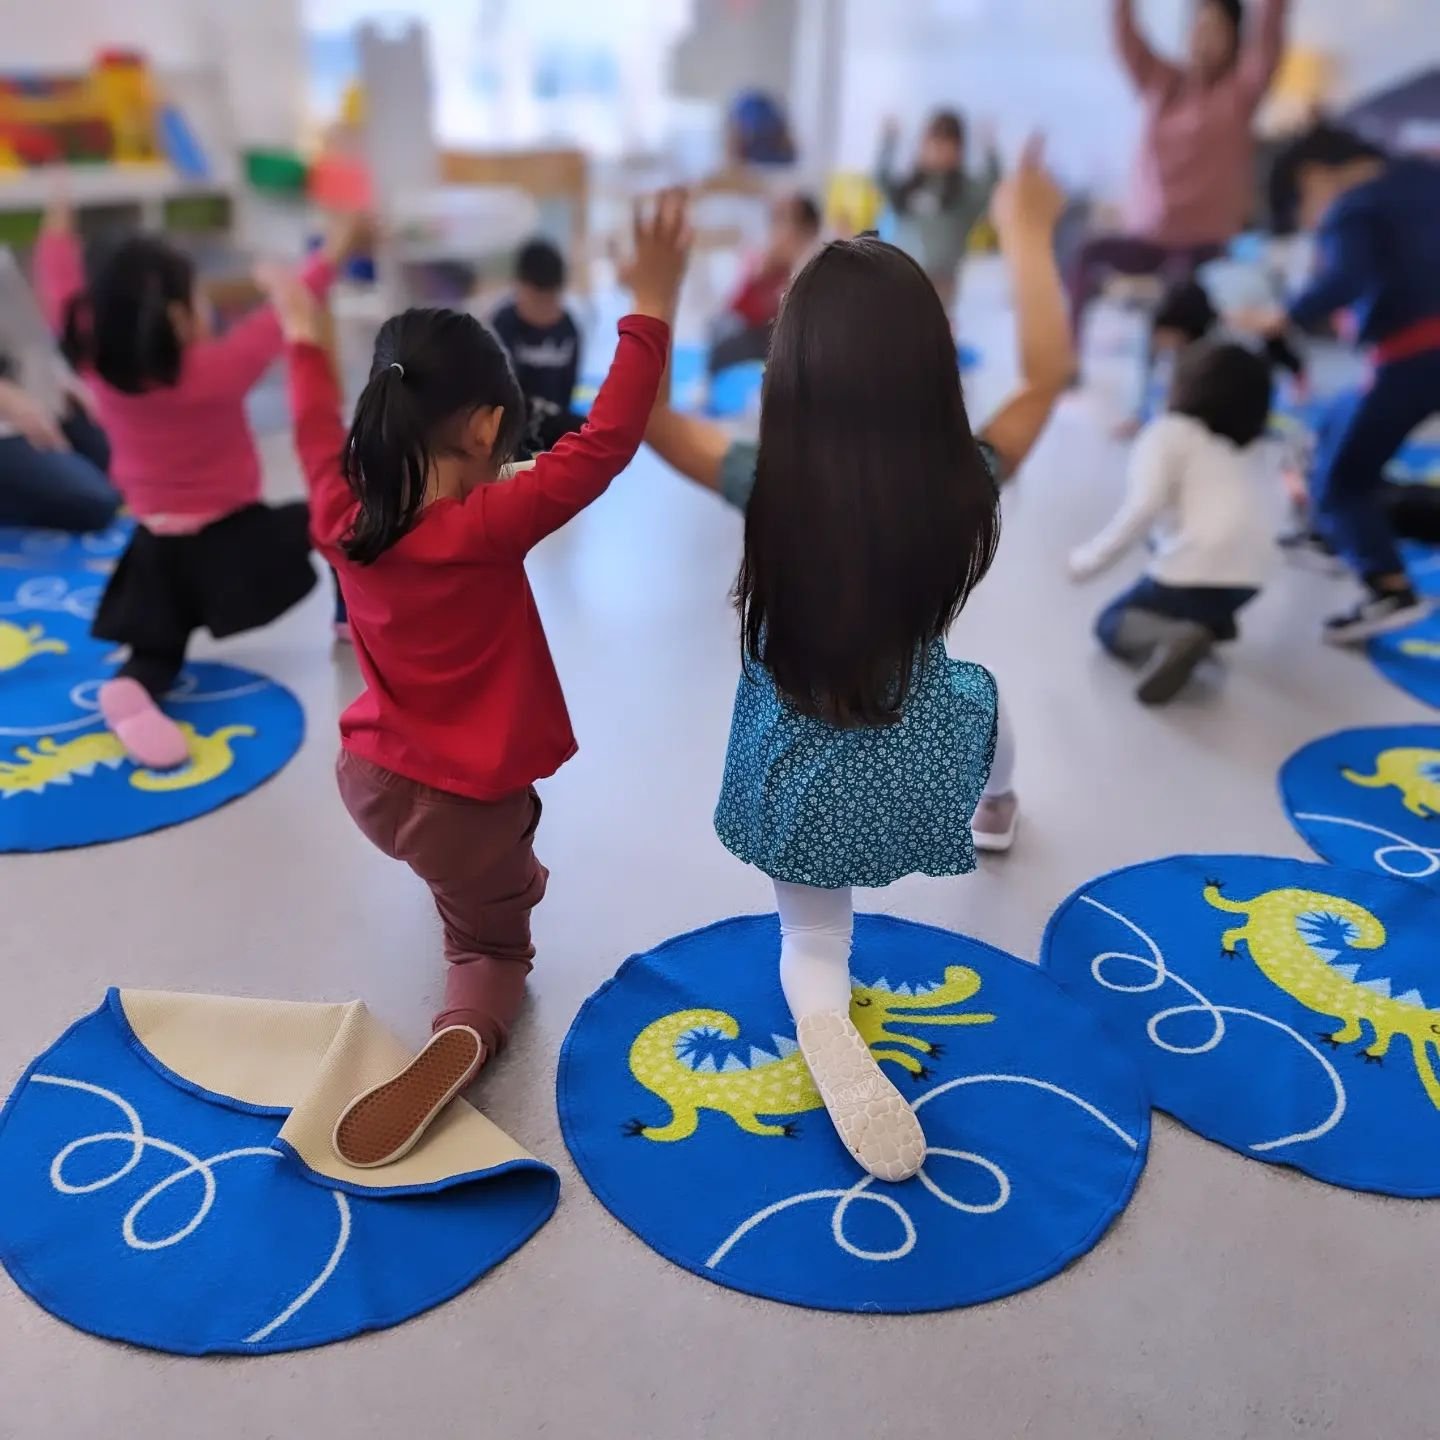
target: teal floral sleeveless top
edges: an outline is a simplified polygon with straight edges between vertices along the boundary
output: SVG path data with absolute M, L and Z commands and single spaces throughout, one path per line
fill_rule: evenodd
M 726 848 L 773 879 L 819 887 L 883 886 L 908 874 L 955 875 L 972 871 L 977 863 L 969 826 L 994 759 L 997 699 L 994 678 L 981 665 L 951 660 L 939 640 L 923 651 L 899 722 L 883 727 L 842 729 L 799 713 L 780 695 L 769 673 L 757 664 L 745 664 L 738 684 L 715 828 Z M 743 510 L 753 489 L 755 445 L 733 444 L 722 465 L 722 494 Z

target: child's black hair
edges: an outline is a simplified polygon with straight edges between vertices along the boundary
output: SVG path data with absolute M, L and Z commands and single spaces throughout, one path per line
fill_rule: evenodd
M 1185 348 L 1177 363 L 1169 401 L 1169 411 L 1196 419 L 1213 433 L 1245 449 L 1265 434 L 1272 405 L 1273 385 L 1270 363 L 1264 356 L 1239 344 L 1203 341 Z
M 470 314 L 445 309 L 410 309 L 386 321 L 378 333 L 368 382 L 359 398 L 343 455 L 344 474 L 360 508 L 342 546 L 349 558 L 359 564 L 372 564 L 413 527 L 423 507 L 428 476 L 437 456 L 459 452 L 457 428 L 481 407 L 503 407 L 503 418 L 489 459 L 498 467 L 513 456 L 526 422 L 524 400 L 504 348 L 495 336 Z
M 158 237 L 138 235 L 119 242 L 98 260 L 87 289 L 71 301 L 64 318 L 60 348 L 73 366 L 93 369 L 110 387 L 131 394 L 172 386 L 179 380 L 185 349 L 172 320 L 171 307 L 178 304 L 188 309 L 193 305 L 194 267 L 188 257 Z
M 798 711 L 844 728 L 883 725 L 898 720 L 921 649 L 942 636 L 993 560 L 1000 528 L 997 489 L 971 432 L 963 401 L 948 318 L 925 272 L 901 250 L 877 240 L 861 238 L 829 244 L 799 272 L 784 301 L 773 335 L 765 374 L 754 491 L 746 511 L 744 557 L 736 588 L 745 659 L 769 670 L 779 690 Z
M 1220 10 L 1233 27 L 1238 38 L 1243 26 L 1244 16 L 1244 7 L 1243 0 L 1200 0 L 1200 3 L 1210 3 Z
M 1278 235 L 1290 235 L 1298 228 L 1300 194 L 1299 183 L 1301 171 L 1307 167 L 1338 168 L 1361 160 L 1386 158 L 1386 151 L 1355 132 L 1328 121 L 1320 121 L 1281 150 L 1274 161 L 1269 175 L 1268 190 L 1271 228 Z
M 1173 284 L 1163 295 L 1152 321 L 1152 330 L 1169 330 L 1179 333 L 1187 343 L 1198 341 L 1208 336 L 1217 323 L 1219 316 L 1205 289 L 1194 279 Z
M 805 233 L 812 236 L 819 233 L 822 223 L 822 213 L 819 205 L 814 196 L 807 192 L 797 191 L 785 197 L 784 204 L 789 208 L 793 223 Z
M 567 273 L 565 260 L 559 249 L 547 239 L 536 237 L 526 242 L 518 251 L 515 262 L 515 279 L 540 291 L 550 293 L 562 290 L 566 283 Z

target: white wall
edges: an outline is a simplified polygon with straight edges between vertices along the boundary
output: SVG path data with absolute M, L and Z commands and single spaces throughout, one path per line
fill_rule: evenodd
M 930 107 L 943 104 L 963 107 L 974 119 L 995 118 L 1007 149 L 1037 125 L 1048 132 L 1053 163 L 1068 180 L 1115 193 L 1128 171 L 1136 133 L 1137 107 L 1111 54 L 1108 35 L 1109 0 L 912 0 L 884 5 L 868 0 L 847 0 L 844 82 L 845 106 L 838 156 L 846 165 L 868 166 L 882 119 L 893 110 L 912 133 Z M 1292 34 L 1296 41 L 1328 50 L 1341 57 L 1341 98 L 1360 95 L 1440 59 L 1440 0 L 1295 0 Z M 1183 31 L 1189 0 L 1138 0 L 1146 27 L 1159 45 L 1177 45 Z
M 303 53 L 298 0 L 0 0 L 0 58 L 7 69 L 80 69 L 89 63 L 98 49 L 114 46 L 143 50 L 159 73 L 217 70 L 227 81 L 217 102 L 224 110 L 222 130 L 242 143 L 293 144 L 299 132 L 303 94 Z

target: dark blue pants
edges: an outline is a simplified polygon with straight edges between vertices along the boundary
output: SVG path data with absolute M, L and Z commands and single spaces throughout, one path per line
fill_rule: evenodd
M 19 435 L 0 436 L 0 525 L 33 527 L 79 533 L 104 529 L 114 520 L 121 499 L 106 477 L 111 452 L 104 433 L 86 416 L 75 411 L 61 426 L 73 449 L 66 451 L 42 451 Z
M 1363 579 L 1404 571 L 1386 508 L 1383 471 L 1409 435 L 1431 415 L 1440 411 L 1440 349 L 1377 368 L 1371 388 L 1343 398 L 1325 417 L 1318 434 L 1317 454 L 1310 482 L 1315 527 Z
M 1095 622 L 1095 633 L 1106 650 L 1123 658 L 1134 658 L 1122 633 L 1127 615 L 1140 614 L 1188 624 L 1198 624 L 1209 630 L 1217 642 L 1231 641 L 1238 637 L 1237 613 L 1259 593 L 1253 588 L 1206 586 L 1180 587 L 1167 585 L 1145 576 L 1107 605 Z

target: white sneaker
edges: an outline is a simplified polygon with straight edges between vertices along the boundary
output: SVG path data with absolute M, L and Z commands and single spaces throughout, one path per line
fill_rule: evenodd
M 865 1170 L 880 1180 L 899 1183 L 918 1173 L 927 1154 L 925 1136 L 913 1109 L 881 1069 L 848 1016 L 833 1010 L 807 1016 L 797 1024 L 797 1041 L 831 1120 L 843 1143 Z
M 1326 642 L 1335 645 L 1360 644 L 1376 636 L 1407 628 L 1426 618 L 1431 612 L 1431 603 L 1408 588 L 1402 591 L 1371 592 L 1351 610 L 1325 620 L 1322 633 Z

